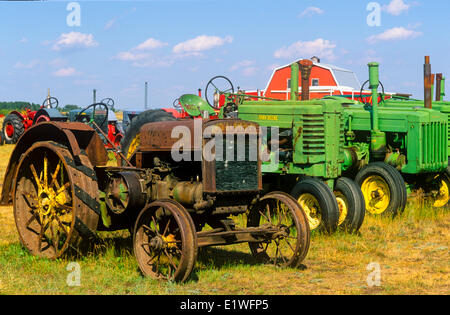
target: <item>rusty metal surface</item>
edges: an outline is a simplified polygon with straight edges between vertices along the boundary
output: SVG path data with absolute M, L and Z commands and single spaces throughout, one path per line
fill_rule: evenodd
M 312 61 L 308 59 L 304 59 L 304 60 L 299 61 L 300 66 L 301 80 L 301 88 L 302 86 L 301 99 L 302 101 L 311 99 L 310 98 L 310 79 L 311 71 L 313 66 L 313 62 Z
M 13 179 L 17 166 L 19 160 L 22 154 L 36 142 L 46 142 L 51 141 L 67 147 L 74 157 L 76 163 L 80 163 L 80 156 L 83 149 L 86 153 L 92 166 L 102 166 L 106 165 L 108 158 L 107 152 L 100 138 L 93 128 L 83 123 L 75 122 L 51 122 L 43 122 L 29 128 L 20 138 L 13 151 L 4 178 L 3 187 L 0 204 L 9 204 L 11 201 L 11 195 Z
M 100 212 L 98 201 L 98 191 L 97 180 L 87 156 L 81 155 L 81 166 L 76 165 L 71 154 L 67 148 L 50 142 L 36 142 L 21 157 L 14 179 L 13 200 L 14 215 L 21 242 L 33 255 L 41 256 L 54 259 L 62 256 L 69 247 L 77 245 L 80 237 L 94 238 Z
M 431 70 L 430 57 L 429 56 L 425 56 L 424 73 L 424 104 L 425 108 L 432 108 L 432 75 Z
M 441 101 L 441 84 L 443 76 L 443 74 L 442 73 L 438 73 L 437 75 L 436 73 L 436 101 Z
M 180 139 L 181 135 L 177 134 L 174 134 L 175 138 L 172 138 L 172 131 L 176 128 L 181 131 L 185 131 L 190 133 L 190 139 L 185 139 L 190 141 L 193 150 L 201 150 L 201 141 L 199 147 L 194 141 L 194 120 L 180 120 L 178 121 L 174 121 L 154 122 L 145 124 L 141 129 L 141 136 L 140 151 L 171 151 L 173 147 Z

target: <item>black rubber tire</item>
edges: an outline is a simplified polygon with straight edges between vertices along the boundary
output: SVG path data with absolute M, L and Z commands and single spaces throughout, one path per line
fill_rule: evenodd
M 356 233 L 360 228 L 364 220 L 365 214 L 365 202 L 364 197 L 360 188 L 354 181 L 350 179 L 345 177 L 340 177 L 336 182 L 334 190 L 334 195 L 341 199 L 339 200 L 346 203 L 347 214 L 344 220 L 339 224 L 339 228 L 344 231 L 350 233 Z
M 320 224 L 318 227 L 310 226 L 311 230 L 317 229 L 323 232 L 331 234 L 335 232 L 338 228 L 339 210 L 335 196 L 329 187 L 323 182 L 315 178 L 303 178 L 294 187 L 291 192 L 291 195 L 298 201 L 303 194 L 310 194 L 315 198 L 319 205 L 319 209 L 321 217 Z M 310 218 L 307 209 L 300 203 L 309 220 Z
M 380 214 L 387 216 L 395 216 L 398 214 L 403 212 L 406 206 L 407 198 L 407 193 L 404 179 L 396 168 L 383 162 L 374 162 L 363 168 L 356 176 L 355 181 L 361 188 L 365 199 L 368 197 L 364 195 L 364 190 L 362 186 L 365 180 L 372 176 L 379 176 L 388 186 L 390 197 L 389 203 L 385 210 Z M 366 209 L 370 214 L 371 212 L 368 199 L 366 201 Z
M 3 123 L 2 131 L 5 143 L 8 144 L 15 144 L 23 133 L 25 132 L 25 127 L 21 118 L 17 114 L 13 113 L 7 115 L 4 120 Z M 13 136 L 9 138 L 6 133 L 5 129 L 8 123 L 12 125 L 14 127 L 14 131 Z
M 133 118 L 130 123 L 125 133 L 125 137 L 122 139 L 121 144 L 123 154 L 126 156 L 128 155 L 128 151 L 133 140 L 140 132 L 140 128 L 145 124 L 150 122 L 167 121 L 173 121 L 177 119 L 171 114 L 161 109 L 151 109 L 153 110 L 148 110 L 141 113 Z

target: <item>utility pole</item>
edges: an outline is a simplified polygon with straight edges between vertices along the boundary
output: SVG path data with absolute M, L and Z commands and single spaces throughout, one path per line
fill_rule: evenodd
M 93 92 L 93 104 L 97 103 L 96 102 L 96 89 L 94 89 Z
M 145 110 L 147 110 L 148 100 L 148 82 L 145 82 L 145 104 L 144 102 L 145 106 Z

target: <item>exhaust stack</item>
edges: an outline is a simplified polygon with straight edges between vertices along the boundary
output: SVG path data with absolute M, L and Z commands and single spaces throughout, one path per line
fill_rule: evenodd
M 436 73 L 436 101 L 441 101 L 442 93 L 441 91 L 442 87 L 442 81 L 443 75 L 442 73 L 438 73 L 437 75 Z
M 429 56 L 425 56 L 424 73 L 424 104 L 425 108 L 427 108 L 431 109 L 432 107 L 432 75 L 431 70 L 430 57 Z
M 301 79 L 301 84 L 302 88 L 301 99 L 302 101 L 309 100 L 310 98 L 310 78 L 311 72 L 313 65 L 313 61 L 312 61 L 308 59 L 304 59 L 299 62 L 300 63 Z
M 297 63 L 293 63 L 291 66 L 291 72 L 290 91 L 290 100 L 293 101 L 298 101 L 298 97 L 299 79 L 299 64 Z

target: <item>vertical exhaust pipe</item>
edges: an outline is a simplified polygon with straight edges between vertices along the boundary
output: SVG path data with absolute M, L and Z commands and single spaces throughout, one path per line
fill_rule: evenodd
M 299 64 L 297 63 L 293 63 L 291 66 L 291 72 L 290 91 L 290 100 L 293 101 L 298 101 L 299 77 Z
M 313 65 L 313 61 L 312 61 L 308 59 L 305 59 L 300 61 L 301 80 L 301 84 L 302 90 L 301 97 L 301 101 L 310 100 L 310 80 L 311 72 Z
M 438 73 L 437 75 L 436 73 L 436 101 L 441 101 L 441 96 L 442 81 L 443 75 L 442 73 Z
M 432 80 L 430 58 L 429 56 L 425 56 L 424 73 L 424 104 L 425 108 L 427 108 L 431 109 L 432 107 Z
M 376 62 L 372 62 L 368 64 L 369 70 L 369 80 L 370 88 L 372 91 L 372 122 L 371 139 L 370 148 L 372 156 L 376 159 L 382 159 L 386 156 L 387 148 L 387 143 L 386 136 L 385 132 L 380 131 L 379 127 L 378 98 L 378 88 L 380 84 L 379 79 L 379 64 Z

